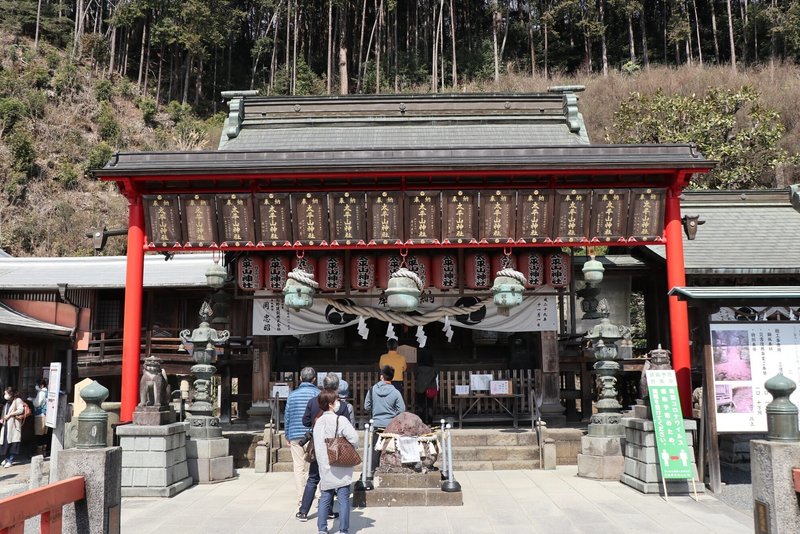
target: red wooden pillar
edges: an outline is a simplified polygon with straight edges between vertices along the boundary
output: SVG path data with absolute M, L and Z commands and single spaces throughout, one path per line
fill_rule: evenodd
M 684 417 L 691 417 L 691 360 L 689 340 L 688 310 L 686 302 L 678 300 L 677 296 L 669 296 L 669 302 L 670 332 L 673 368 L 676 372 L 679 394 Z M 686 286 L 683 249 L 683 231 L 680 210 L 680 187 L 675 187 L 668 190 L 666 205 L 666 219 L 665 224 L 667 281 L 669 291 L 676 286 Z
M 144 238 L 144 216 L 141 196 L 131 192 L 129 199 L 129 220 L 127 248 L 127 262 L 124 319 L 121 388 L 121 401 L 120 422 L 132 422 L 132 414 L 138 402 L 139 373 L 140 363 L 143 286 Z

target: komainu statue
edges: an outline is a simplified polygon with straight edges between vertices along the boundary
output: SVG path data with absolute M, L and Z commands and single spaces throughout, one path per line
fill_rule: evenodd
M 140 384 L 140 402 L 139 406 L 153 406 L 157 407 L 166 406 L 169 402 L 170 396 L 167 376 L 164 370 L 161 366 L 161 360 L 152 355 L 144 360 L 144 367 Z

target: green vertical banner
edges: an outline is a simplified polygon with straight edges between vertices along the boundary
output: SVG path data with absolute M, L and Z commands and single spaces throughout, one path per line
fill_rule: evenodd
M 663 479 L 694 479 L 693 464 L 689 452 L 678 393 L 676 375 L 674 370 L 650 370 L 646 372 L 647 384 L 654 424 L 659 463 Z

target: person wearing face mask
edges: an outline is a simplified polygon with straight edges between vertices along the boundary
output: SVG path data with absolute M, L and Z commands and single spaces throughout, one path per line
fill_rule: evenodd
M 4 393 L 5 404 L 2 410 L 2 430 L 0 430 L 0 453 L 4 458 L 0 466 L 7 468 L 13 465 L 15 457 L 19 454 L 22 432 L 22 422 L 15 417 L 24 413 L 23 401 L 19 396 L 17 391 L 12 387 L 6 387 Z
M 44 455 L 47 449 L 47 445 L 49 436 L 49 430 L 45 425 L 46 416 L 48 389 L 48 379 L 43 378 L 36 380 L 36 394 L 32 401 L 34 417 L 34 432 L 37 437 L 37 453 Z

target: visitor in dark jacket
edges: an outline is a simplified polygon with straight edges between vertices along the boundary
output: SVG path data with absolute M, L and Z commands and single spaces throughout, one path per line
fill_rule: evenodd
M 381 370 L 380 379 L 367 393 L 364 404 L 365 410 L 371 414 L 375 430 L 383 431 L 392 419 L 407 408 L 399 391 L 393 386 L 392 381 L 394 377 L 394 368 L 386 364 Z M 378 467 L 380 459 L 380 453 L 376 450 L 372 457 L 372 472 Z M 373 447 L 378 438 L 377 432 L 373 436 Z

